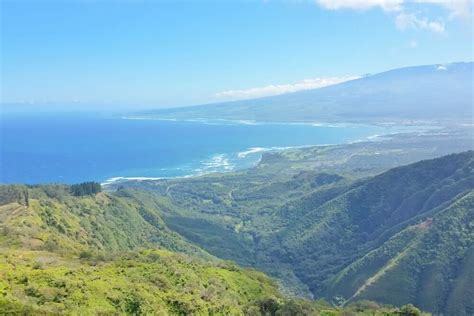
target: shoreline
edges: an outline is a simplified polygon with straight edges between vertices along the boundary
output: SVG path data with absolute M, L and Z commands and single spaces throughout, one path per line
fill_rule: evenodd
M 259 155 L 258 159 L 250 166 L 239 168 L 236 169 L 234 164 L 231 168 L 222 170 L 211 170 L 208 172 L 203 172 L 202 168 L 194 169 L 198 171 L 187 175 L 157 177 L 133 176 L 128 177 L 124 176 L 112 177 L 101 182 L 101 185 L 105 187 L 122 183 L 131 182 L 166 180 L 191 178 L 217 174 L 229 173 L 254 168 L 260 163 L 264 154 L 270 152 L 281 152 L 289 150 L 298 149 L 318 147 L 337 146 L 368 142 L 381 142 L 388 141 L 396 135 L 400 135 L 406 133 L 420 135 L 420 136 L 430 132 L 444 128 L 441 126 L 427 126 L 422 128 L 418 126 L 416 130 L 406 131 L 400 131 L 383 134 L 374 134 L 362 139 L 336 144 L 317 144 L 293 146 L 271 147 L 251 147 L 241 152 L 233 153 L 237 158 L 245 158 L 250 155 L 260 154 Z M 229 154 L 214 154 L 210 159 L 212 161 L 213 158 L 227 155 Z M 199 122 L 195 120 L 192 122 Z M 218 168 L 222 166 L 217 166 Z
M 182 122 L 190 122 L 214 125 L 227 125 L 224 123 L 242 125 L 301 125 L 319 127 L 349 128 L 353 127 L 374 126 L 388 128 L 402 127 L 407 128 L 440 128 L 447 127 L 446 125 L 436 121 L 418 120 L 395 121 L 375 122 L 350 122 L 352 121 L 340 122 L 314 121 L 315 120 L 305 121 L 270 121 L 246 119 L 228 119 L 206 118 L 174 118 L 160 117 L 138 116 L 120 116 L 120 119 L 133 120 L 146 120 L 159 121 Z

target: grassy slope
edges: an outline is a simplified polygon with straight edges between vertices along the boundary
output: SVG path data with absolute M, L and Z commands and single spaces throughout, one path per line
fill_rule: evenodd
M 66 186 L 52 186 L 46 186 L 29 188 L 22 186 L 13 187 L 9 186 L 0 186 L 0 193 L 7 197 L 6 190 L 12 190 L 20 193 L 9 193 L 10 196 L 17 196 L 27 192 L 29 197 L 28 204 L 22 199 L 14 199 L 6 202 L 11 202 L 1 206 L 0 221 L 1 228 L 0 235 L 0 245 L 25 248 L 35 250 L 45 250 L 76 255 L 83 251 L 88 250 L 113 252 L 134 249 L 140 247 L 162 247 L 166 249 L 204 256 L 210 256 L 199 248 L 185 241 L 182 237 L 168 229 L 159 214 L 159 210 L 145 206 L 133 199 L 104 193 L 100 193 L 94 196 L 75 197 L 68 194 Z
M 154 200 L 145 192 L 135 192 L 133 196 L 125 191 L 114 194 L 100 193 L 94 196 L 74 197 L 69 194 L 67 186 L 54 185 L 33 187 L 19 186 L 0 186 L 0 314 L 44 315 L 55 314 L 89 315 L 106 314 L 121 314 L 136 315 L 147 314 L 206 315 L 211 314 L 234 315 L 259 315 L 263 314 L 294 315 L 342 315 L 348 312 L 359 315 L 397 315 L 398 310 L 368 302 L 357 303 L 344 309 L 330 307 L 327 303 L 285 299 L 274 283 L 262 273 L 252 270 L 239 268 L 235 264 L 215 259 L 168 229 L 161 219 L 157 209 L 159 199 Z M 171 252 L 162 248 L 176 250 L 183 253 Z
M 264 297 L 281 297 L 272 282 L 263 274 L 253 271 L 239 269 L 232 265 L 206 263 L 200 260 L 162 250 L 150 250 L 132 253 L 120 257 L 109 262 L 92 262 L 59 256 L 49 252 L 17 250 L 4 252 L 0 258 L 0 312 L 13 309 L 22 310 L 30 309 L 43 312 L 77 314 L 118 313 L 139 314 L 164 313 L 187 314 L 193 313 L 204 314 L 211 312 L 227 314 L 240 314 L 246 304 Z
M 28 188 L 21 186 L 2 186 L 2 203 L 9 202 L 0 207 L 0 246 L 2 253 L 0 260 L 0 312 L 27 311 L 34 313 L 59 313 L 92 314 L 103 312 L 135 313 L 168 312 L 179 314 L 218 312 L 223 313 L 239 314 L 248 303 L 265 297 L 282 298 L 277 289 L 266 276 L 258 272 L 240 269 L 234 265 L 220 262 L 198 248 L 185 241 L 178 235 L 169 230 L 159 216 L 157 210 L 144 205 L 131 198 L 101 193 L 94 196 L 74 197 L 68 194 L 65 186 L 48 186 Z M 195 258 L 167 251 L 163 248 L 190 254 L 200 255 L 202 259 Z M 152 246 L 155 250 L 132 250 Z M 28 192 L 29 199 L 23 199 L 24 192 Z
M 352 297 L 363 284 L 370 283 L 355 296 L 375 298 L 367 294 L 378 284 L 391 284 L 384 279 L 392 267 L 401 265 L 410 252 L 402 252 L 417 235 L 417 229 L 409 229 L 431 218 L 436 221 L 445 209 L 471 191 L 474 184 L 472 152 L 466 152 L 390 170 L 378 176 L 353 182 L 336 177 L 332 174 L 323 174 L 322 178 L 329 181 L 316 181 L 320 177 L 316 171 L 305 171 L 289 177 L 272 176 L 267 173 L 258 181 L 260 171 L 224 176 L 215 176 L 179 181 L 152 182 L 139 184 L 160 204 L 166 205 L 163 218 L 170 227 L 215 255 L 259 268 L 287 283 L 292 283 L 296 291 L 309 290 L 317 296 L 323 295 L 336 301 L 343 301 Z M 466 302 L 473 298 L 471 291 L 465 291 L 464 278 L 452 276 L 456 281 L 439 283 L 453 289 L 446 292 L 456 296 L 449 301 L 439 300 L 435 307 L 432 297 L 408 295 L 392 290 L 378 291 L 389 302 L 396 304 L 415 302 L 432 311 L 453 311 L 454 301 L 462 303 L 461 308 L 469 308 Z M 335 281 L 345 269 L 373 251 L 386 248 L 391 250 L 375 261 L 366 261 L 354 276 L 353 285 L 345 287 L 343 281 L 339 284 Z M 469 261 L 468 253 L 460 252 L 461 256 L 458 261 L 439 261 L 440 266 L 449 270 L 462 269 L 456 273 L 469 277 L 473 273 L 458 262 Z M 408 263 L 415 268 L 417 279 L 426 271 L 426 266 L 414 259 Z M 391 238 L 396 237 L 406 242 L 392 244 Z M 418 280 L 409 280 L 409 286 L 418 287 Z M 444 256 L 445 248 L 435 248 L 437 253 Z M 433 235 L 441 232 L 440 226 L 434 226 Z M 470 246 L 474 242 L 470 236 L 465 242 Z M 447 242 L 448 248 L 456 242 L 455 238 Z M 427 243 L 423 240 L 422 247 L 428 247 Z M 466 211 L 472 215 L 472 208 Z

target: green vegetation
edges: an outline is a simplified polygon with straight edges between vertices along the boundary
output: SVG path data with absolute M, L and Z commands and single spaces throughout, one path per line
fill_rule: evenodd
M 348 293 L 357 289 L 353 298 L 368 298 L 381 302 L 390 302 L 394 304 L 402 304 L 407 301 L 411 300 L 424 310 L 430 310 L 437 313 L 443 312 L 452 315 L 470 315 L 474 310 L 473 291 L 468 283 L 472 285 L 474 270 L 473 260 L 474 256 L 474 192 L 470 192 L 449 205 L 441 209 L 436 216 L 428 218 L 417 225 L 410 226 L 394 236 L 380 247 L 372 251 L 357 261 L 347 267 L 335 277 L 331 285 L 330 293 Z M 360 277 L 364 275 L 369 276 L 365 281 Z M 385 294 L 392 293 L 389 300 Z
M 0 215 L 0 245 L 25 249 L 52 251 L 65 254 L 77 255 L 83 251 L 112 252 L 131 250 L 141 247 L 163 247 L 170 250 L 210 257 L 207 253 L 186 241 L 180 236 L 167 228 L 160 216 L 158 209 L 145 206 L 134 199 L 105 193 L 77 197 L 72 195 L 69 186 L 61 185 L 49 185 L 45 186 L 0 186 L 0 199 L 2 203 Z
M 282 302 L 282 297 L 270 279 L 261 273 L 250 270 L 242 270 L 235 265 L 217 260 L 168 229 L 160 218 L 157 210 L 148 208 L 123 194 L 119 196 L 104 193 L 78 197 L 73 196 L 68 186 L 53 185 L 49 186 L 0 186 L 2 206 L 0 206 L 0 247 L 2 251 L 0 258 L 0 313 L 53 314 L 58 313 L 79 314 L 118 313 L 134 315 L 156 313 L 190 314 L 197 313 L 241 314 L 246 306 L 259 299 L 272 298 Z M 164 248 L 196 255 L 192 257 L 164 250 Z M 137 250 L 144 247 L 155 248 L 152 250 Z M 26 202 L 25 193 L 29 196 Z
M 79 259 L 62 257 L 50 252 L 17 250 L 3 253 L 0 258 L 0 312 L 30 311 L 50 313 L 85 314 L 117 313 L 135 315 L 163 313 L 169 313 L 181 315 L 214 313 L 219 314 L 240 314 L 247 305 L 251 305 L 253 301 L 270 297 L 282 302 L 281 296 L 271 281 L 261 273 L 249 270 L 242 270 L 231 264 L 210 264 L 200 260 L 162 250 L 148 250 L 126 253 L 112 259 L 97 260 L 89 258 Z
M 274 282 L 262 273 L 251 269 L 242 269 L 233 263 L 216 259 L 170 230 L 161 218 L 158 203 L 144 192 L 137 192 L 133 195 L 123 189 L 115 194 L 101 193 L 94 195 L 74 196 L 69 186 L 61 185 L 43 186 L 0 186 L 0 314 L 15 315 L 54 315 L 61 314 L 84 315 L 111 314 L 137 315 L 160 314 L 187 315 L 364 315 L 399 315 L 406 307 L 399 309 L 370 302 L 357 302 L 344 308 L 334 307 L 323 301 L 311 301 L 287 298 L 281 294 Z M 322 177 L 326 180 L 337 181 L 337 177 Z
M 397 162 L 441 153 L 428 148 L 400 151 L 395 141 L 374 145 L 365 143 L 290 150 L 266 155 L 257 167 L 239 172 L 184 179 L 128 182 L 108 187 L 104 193 L 96 182 L 76 185 L 0 185 L 0 314 L 146 314 L 325 315 L 421 315 L 410 303 L 435 314 L 469 315 L 474 312 L 474 189 L 474 152 L 470 151 L 415 163 L 381 172 Z M 366 163 L 376 159 L 375 155 L 383 157 L 379 164 Z M 273 276 L 273 281 L 253 268 Z
M 102 191 L 101 185 L 99 183 L 93 182 L 83 182 L 85 183 L 75 184 L 71 186 L 71 191 L 74 196 L 94 195 Z
M 467 284 L 474 284 L 472 263 L 474 244 L 474 153 L 470 151 L 392 169 L 381 174 L 364 178 L 358 177 L 374 171 L 350 172 L 347 166 L 342 177 L 333 173 L 333 165 L 321 165 L 319 170 L 296 169 L 291 171 L 274 168 L 271 160 L 265 160 L 255 169 L 232 174 L 210 176 L 180 180 L 169 180 L 127 183 L 120 190 L 140 199 L 151 201 L 161 209 L 164 222 L 173 230 L 216 256 L 264 271 L 277 279 L 287 292 L 309 297 L 324 297 L 332 303 L 345 306 L 360 299 L 368 299 L 399 306 L 412 303 L 428 311 L 456 315 L 472 315 L 474 294 Z M 299 160 L 293 156 L 295 162 L 286 166 L 296 166 Z M 335 149 L 330 147 L 314 150 L 330 151 Z M 282 154 L 290 156 L 296 152 L 289 151 Z

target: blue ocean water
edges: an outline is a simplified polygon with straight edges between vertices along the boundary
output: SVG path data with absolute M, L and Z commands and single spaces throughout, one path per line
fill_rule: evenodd
M 96 114 L 3 114 L 0 127 L 0 183 L 74 183 L 84 181 L 111 181 L 117 178 L 152 178 L 185 176 L 234 170 L 249 167 L 257 163 L 263 151 L 286 147 L 325 144 L 336 144 L 365 139 L 373 135 L 390 133 L 396 130 L 377 126 L 324 126 L 308 124 L 261 123 L 222 121 L 173 121 L 130 119 L 103 116 Z

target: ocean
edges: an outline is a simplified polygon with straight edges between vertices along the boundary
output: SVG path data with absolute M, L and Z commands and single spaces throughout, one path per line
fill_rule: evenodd
M 302 146 L 345 143 L 364 140 L 374 136 L 397 132 L 400 128 L 390 127 L 355 125 L 345 125 L 274 123 L 264 123 L 244 121 L 206 120 L 185 121 L 136 119 L 95 114 L 74 113 L 64 114 L 7 114 L 3 113 L 0 123 L 0 182 L 36 184 L 41 183 L 75 183 L 85 181 L 95 181 L 106 183 L 127 179 L 163 178 L 193 176 L 216 172 L 226 172 L 250 167 L 259 162 L 262 152 Z

